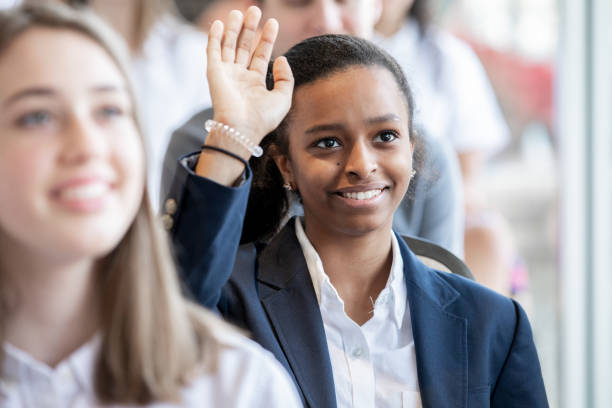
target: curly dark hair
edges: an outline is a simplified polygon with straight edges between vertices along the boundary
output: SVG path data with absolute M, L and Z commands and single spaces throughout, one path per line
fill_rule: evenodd
M 302 86 L 330 76 L 336 73 L 358 66 L 370 67 L 375 66 L 387 69 L 393 76 L 406 101 L 408 112 L 410 137 L 415 144 L 414 167 L 419 170 L 424 159 L 419 152 L 420 138 L 414 129 L 412 121 L 414 106 L 412 92 L 400 66 L 389 54 L 369 41 L 351 36 L 330 34 L 309 38 L 292 47 L 285 55 L 292 70 L 295 82 L 294 92 Z M 260 158 L 251 158 L 250 163 L 253 173 L 253 181 L 248 204 L 241 242 L 262 242 L 271 238 L 279 229 L 289 210 L 290 198 L 283 187 L 284 181 L 278 168 L 272 157 L 268 152 L 272 146 L 281 154 L 288 154 L 289 139 L 287 129 L 292 112 L 290 111 L 275 131 L 266 136 L 261 143 L 264 153 Z M 273 76 L 270 64 L 267 79 L 267 85 L 270 90 L 273 86 Z

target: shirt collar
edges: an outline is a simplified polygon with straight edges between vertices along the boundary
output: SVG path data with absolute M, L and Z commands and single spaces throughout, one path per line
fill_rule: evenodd
M 376 301 L 375 308 L 382 303 L 386 303 L 392 310 L 392 316 L 398 327 L 402 327 L 403 318 L 406 312 L 407 304 L 407 291 L 405 285 L 404 269 L 403 261 L 396 235 L 392 231 L 392 254 L 393 258 L 389 277 L 384 289 L 380 293 L 379 297 Z M 320 257 L 306 235 L 302 224 L 301 217 L 295 217 L 295 224 L 296 236 L 302 249 L 311 278 L 316 296 L 318 304 L 321 305 L 322 293 L 325 287 L 331 288 L 343 305 L 342 299 L 338 296 L 336 291 L 324 270 Z
M 2 379 L 11 382 L 18 382 L 37 380 L 42 382 L 53 381 L 54 377 L 60 376 L 64 373 L 69 372 L 74 379 L 77 386 L 84 390 L 93 392 L 93 379 L 95 366 L 101 345 L 102 338 L 101 334 L 97 334 L 91 340 L 84 344 L 53 368 L 37 360 L 26 352 L 6 342 L 3 345 L 3 350 Z

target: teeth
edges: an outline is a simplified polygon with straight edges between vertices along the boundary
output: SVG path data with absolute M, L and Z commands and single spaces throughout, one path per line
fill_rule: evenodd
M 377 190 L 372 190 L 364 192 L 358 192 L 342 193 L 341 195 L 346 198 L 356 200 L 366 200 L 371 199 L 381 194 L 382 193 L 382 189 L 375 189 Z
M 86 200 L 98 198 L 105 194 L 109 189 L 108 183 L 96 182 L 79 186 L 66 188 L 60 191 L 60 198 L 68 200 Z

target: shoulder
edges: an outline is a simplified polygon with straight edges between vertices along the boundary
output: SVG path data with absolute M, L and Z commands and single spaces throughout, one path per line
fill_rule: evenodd
M 526 315 L 519 304 L 515 301 L 476 282 L 451 273 L 433 271 L 438 277 L 458 293 L 457 299 L 449 308 L 453 313 L 467 318 L 472 329 L 485 336 L 498 336 L 503 334 L 505 338 L 512 339 L 520 319 L 525 321 L 521 323 L 527 323 Z
M 236 332 L 227 331 L 215 336 L 220 344 L 218 359 L 214 372 L 208 374 L 195 379 L 192 384 L 185 389 L 183 395 L 183 406 L 191 407 L 212 406 L 235 407 L 294 407 L 301 406 L 293 384 L 285 370 L 269 351 L 265 350 L 257 344 Z

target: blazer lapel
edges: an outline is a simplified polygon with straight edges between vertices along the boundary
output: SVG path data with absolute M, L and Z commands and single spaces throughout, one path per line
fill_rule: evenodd
M 260 254 L 258 266 L 258 284 L 259 296 L 269 318 L 278 340 L 308 404 L 317 408 L 336 407 L 333 374 L 322 319 L 310 275 L 300 246 L 295 234 L 294 220 L 291 220 L 287 225 Z
M 453 315 L 446 308 L 459 297 L 459 293 L 418 260 L 410 251 L 399 236 L 398 238 L 403 259 L 408 301 L 415 344 L 417 371 L 422 402 L 424 407 L 466 407 L 468 395 L 468 368 L 467 319 L 461 316 Z

